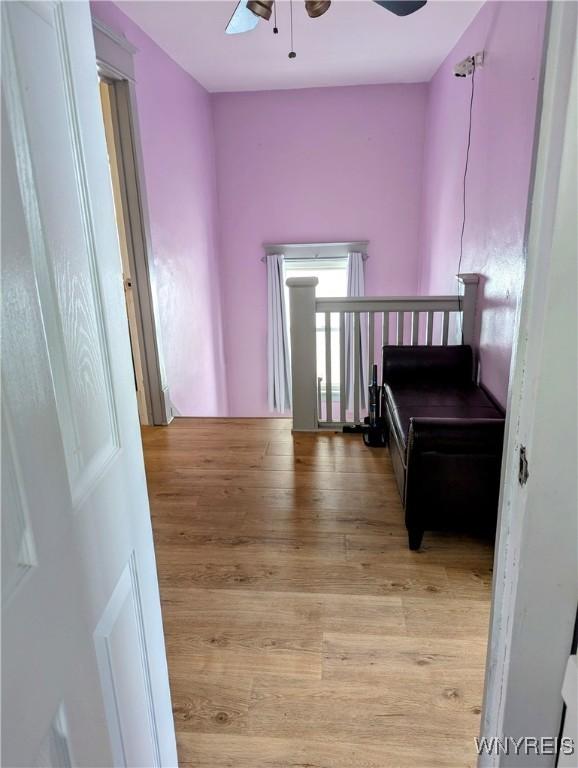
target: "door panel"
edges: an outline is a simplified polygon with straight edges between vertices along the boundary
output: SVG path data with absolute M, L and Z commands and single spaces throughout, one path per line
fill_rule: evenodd
M 9 94 L 11 117 L 15 134 L 28 140 L 19 142 L 17 158 L 19 174 L 26 183 L 22 185 L 24 209 L 27 213 L 29 231 L 33 233 L 32 249 L 42 314 L 45 321 L 59 417 L 63 438 L 72 495 L 75 505 L 90 492 L 91 486 L 118 449 L 118 429 L 111 386 L 110 366 L 105 343 L 96 260 L 96 245 L 89 201 L 78 117 L 74 109 L 74 93 L 70 73 L 71 63 L 67 49 L 62 8 L 55 6 L 49 27 L 46 19 L 22 9 L 11 14 L 13 39 L 18 40 L 18 46 L 7 46 L 7 57 L 19 79 Z M 43 120 L 38 115 L 50 115 L 50 131 Z
M 104 694 L 107 720 L 113 739 L 112 743 L 115 763 L 123 765 L 147 766 L 160 765 L 160 754 L 152 698 L 152 687 L 148 672 L 149 666 L 144 639 L 145 635 L 135 559 L 133 553 L 122 574 L 95 632 L 95 639 L 101 683 Z M 139 694 L 134 698 L 135 691 Z
M 122 273 L 107 162 L 89 9 L 86 3 L 12 3 L 3 3 L 2 48 L 2 356 L 3 443 L 2 486 L 3 579 L 3 759 L 5 765 L 176 765 L 176 754 L 157 581 L 123 292 Z
M 2 508 L 4 512 L 2 519 L 2 602 L 7 604 L 20 582 L 36 564 L 32 531 L 30 523 L 26 493 L 22 480 L 22 472 L 18 464 L 14 447 L 14 438 L 8 408 L 3 405 L 2 410 L 1 454 L 2 468 Z

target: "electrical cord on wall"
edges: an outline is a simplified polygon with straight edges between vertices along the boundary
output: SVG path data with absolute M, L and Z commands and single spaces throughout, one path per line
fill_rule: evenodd
M 459 256 L 457 274 L 461 274 L 461 267 L 463 256 L 463 248 L 466 219 L 466 201 L 467 179 L 471 142 L 472 124 L 473 105 L 475 90 L 475 81 L 476 65 L 475 56 L 471 58 L 472 66 L 471 92 L 469 104 L 469 116 L 468 133 L 466 155 L 463 179 L 463 212 L 460 239 L 460 252 Z M 458 300 L 459 310 L 461 343 L 464 344 L 462 308 L 462 296 L 458 291 Z
M 290 37 L 291 49 L 288 55 L 288 59 L 292 59 L 296 58 L 296 52 L 294 51 L 293 30 L 293 0 L 289 0 L 290 12 Z

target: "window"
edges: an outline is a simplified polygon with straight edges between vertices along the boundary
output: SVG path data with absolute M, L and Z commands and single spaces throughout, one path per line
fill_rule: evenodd
M 298 258 L 286 257 L 284 261 L 285 271 L 285 278 L 293 277 L 316 276 L 319 281 L 316 290 L 317 297 L 345 297 L 347 293 L 347 254 L 340 257 L 317 257 L 313 254 L 308 258 Z M 340 379 L 339 334 L 339 317 L 338 313 L 331 313 L 331 363 L 332 399 L 339 399 Z M 325 372 L 325 316 L 319 313 L 316 317 L 317 339 L 317 376 L 322 379 L 321 388 L 324 397 L 327 378 Z M 286 305 L 290 313 L 289 292 L 285 285 Z

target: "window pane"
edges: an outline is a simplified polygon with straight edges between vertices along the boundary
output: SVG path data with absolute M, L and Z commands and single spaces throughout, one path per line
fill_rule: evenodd
M 341 265 L 332 260 L 330 265 L 311 259 L 311 267 L 304 259 L 294 265 L 289 261 L 285 261 L 285 278 L 296 277 L 314 276 L 318 278 L 318 284 L 316 288 L 316 297 L 331 298 L 345 297 L 347 293 L 347 258 L 343 257 Z M 331 313 L 331 373 L 333 396 L 334 401 L 339 398 L 340 376 L 339 331 L 339 313 Z M 325 388 L 327 379 L 325 367 L 325 314 L 316 314 L 317 340 L 317 376 L 322 378 L 322 396 L 325 400 Z M 285 286 L 286 303 L 289 313 L 289 289 Z

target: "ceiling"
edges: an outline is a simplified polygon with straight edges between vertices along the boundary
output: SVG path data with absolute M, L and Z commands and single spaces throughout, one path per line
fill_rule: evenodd
M 279 35 L 273 35 L 273 21 L 260 21 L 256 29 L 242 35 L 226 35 L 224 31 L 237 0 L 122 0 L 116 4 L 173 59 L 211 92 L 284 89 L 324 86 L 419 82 L 428 81 L 484 3 L 476 0 L 433 0 L 413 15 L 403 18 L 395 16 L 370 0 L 335 0 L 325 15 L 314 20 L 307 16 L 302 0 L 293 1 L 295 59 L 290 60 L 287 55 L 290 49 L 288 0 L 277 0 Z

